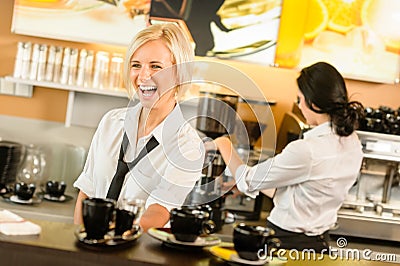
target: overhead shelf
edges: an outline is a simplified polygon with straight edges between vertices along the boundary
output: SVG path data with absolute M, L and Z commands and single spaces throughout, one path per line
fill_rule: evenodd
M 101 95 L 111 96 L 118 97 L 128 97 L 127 91 L 125 89 L 117 90 L 99 89 L 95 88 L 91 88 L 81 87 L 74 85 L 63 84 L 49 81 L 43 81 L 31 80 L 27 79 L 15 78 L 11 76 L 6 76 L 6 81 L 17 83 L 25 84 L 42 87 L 56 89 L 72 91 L 76 92 L 89 93 Z

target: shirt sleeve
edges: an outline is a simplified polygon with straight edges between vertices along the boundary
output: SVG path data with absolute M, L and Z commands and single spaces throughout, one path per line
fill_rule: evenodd
M 73 185 L 76 189 L 77 188 L 90 197 L 95 196 L 95 187 L 93 179 L 94 169 L 95 155 L 98 149 L 98 144 L 100 133 L 104 125 L 104 121 L 105 117 L 101 120 L 97 129 L 95 132 L 91 142 L 84 167 L 81 173 L 76 180 Z
M 249 166 L 245 165 L 247 164 L 241 164 L 243 165 L 239 166 L 236 172 L 236 183 L 238 190 L 244 193 L 248 196 L 252 198 L 255 198 L 259 193 L 258 191 L 254 191 L 250 192 L 249 189 L 249 185 L 248 185 L 245 177 L 250 171 Z
M 254 193 L 264 189 L 277 188 L 291 185 L 306 181 L 309 177 L 312 161 L 311 151 L 304 140 L 299 140 L 289 143 L 281 153 L 274 157 L 251 167 L 246 165 L 242 165 L 237 169 L 235 177 L 238 189 L 244 193 L 254 197 Z

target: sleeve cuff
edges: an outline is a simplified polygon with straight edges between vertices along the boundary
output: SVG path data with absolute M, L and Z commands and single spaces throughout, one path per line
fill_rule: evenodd
M 241 192 L 252 198 L 256 198 L 257 195 L 258 197 L 259 192 L 257 191 L 249 191 L 249 186 L 246 181 L 246 177 L 247 177 L 249 171 L 249 167 L 245 164 L 243 164 L 239 166 L 236 172 L 235 178 L 237 187 Z
M 77 188 L 88 196 L 91 197 L 94 195 L 94 190 L 93 185 L 89 178 L 86 176 L 84 172 L 81 173 L 81 174 L 76 180 L 73 184 L 73 187 Z

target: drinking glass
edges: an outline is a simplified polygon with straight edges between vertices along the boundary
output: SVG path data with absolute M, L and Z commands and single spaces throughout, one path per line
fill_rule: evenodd
M 17 179 L 19 182 L 23 182 L 27 184 L 34 184 L 38 187 L 40 187 L 42 180 L 42 176 L 44 168 L 46 163 L 45 162 L 44 155 L 40 149 L 40 148 L 32 144 L 30 144 L 25 146 L 25 154 L 18 175 Z

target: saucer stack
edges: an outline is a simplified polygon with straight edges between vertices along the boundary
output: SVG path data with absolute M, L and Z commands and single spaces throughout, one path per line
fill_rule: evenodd
M 24 145 L 19 143 L 8 141 L 0 141 L 0 186 L 4 187 L 6 185 L 12 183 L 16 181 L 17 172 L 23 156 L 24 149 Z

